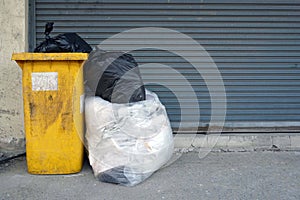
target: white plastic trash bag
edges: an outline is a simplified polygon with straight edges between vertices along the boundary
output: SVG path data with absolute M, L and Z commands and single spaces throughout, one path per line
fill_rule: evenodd
M 165 108 L 161 103 L 155 93 L 146 90 L 146 100 L 127 104 L 114 104 L 104 100 L 99 97 L 87 97 L 85 101 L 85 115 L 87 131 L 85 136 L 87 149 L 89 156 L 89 160 L 95 175 L 101 181 L 130 186 L 140 183 L 165 164 L 172 156 L 174 146 L 172 132 L 167 114 Z

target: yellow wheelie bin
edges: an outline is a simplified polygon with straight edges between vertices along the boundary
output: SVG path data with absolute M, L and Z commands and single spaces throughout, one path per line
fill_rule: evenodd
M 26 156 L 28 172 L 32 174 L 67 174 L 80 172 L 82 167 L 84 146 L 83 145 L 83 118 L 84 96 L 83 77 L 82 64 L 88 57 L 88 53 L 16 53 L 12 55 L 12 60 L 15 60 L 22 69 L 23 98 L 24 108 L 24 118 L 26 145 Z

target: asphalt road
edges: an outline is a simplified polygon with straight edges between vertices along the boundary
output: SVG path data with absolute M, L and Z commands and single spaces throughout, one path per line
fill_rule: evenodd
M 0 199 L 68 199 L 119 199 L 132 200 L 141 199 L 145 200 L 162 199 L 245 199 L 295 199 L 300 200 L 300 152 L 221 152 L 209 153 L 204 159 L 199 159 L 197 152 L 190 152 L 181 156 L 178 160 L 171 165 L 160 170 L 154 174 L 144 182 L 134 187 L 127 187 L 98 182 L 94 177 L 91 169 L 86 161 L 84 167 L 80 173 L 72 175 L 31 175 L 26 172 L 26 164 L 25 157 L 21 157 L 0 165 Z

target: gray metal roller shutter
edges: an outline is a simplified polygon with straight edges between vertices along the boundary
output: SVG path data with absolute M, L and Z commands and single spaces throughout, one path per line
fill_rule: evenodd
M 92 45 L 96 45 L 108 37 L 127 29 L 152 26 L 170 28 L 186 34 L 198 41 L 211 55 L 222 74 L 225 85 L 227 97 L 227 111 L 225 127 L 224 131 L 239 131 L 246 130 L 259 131 L 263 130 L 276 131 L 299 130 L 300 118 L 300 0 L 207 0 L 197 1 L 187 0 L 153 1 L 139 0 L 36 0 L 30 1 L 31 17 L 31 25 L 34 29 L 31 34 L 31 49 L 39 42 L 43 40 L 44 25 L 46 21 L 55 21 L 55 28 L 53 35 L 65 32 L 76 32 Z M 139 63 L 161 63 L 172 67 L 187 77 L 196 92 L 200 106 L 200 120 L 192 114 L 195 104 L 187 96 L 184 109 L 190 110 L 191 114 L 185 114 L 183 119 L 186 123 L 197 120 L 201 121 L 200 130 L 204 130 L 210 120 L 211 114 L 211 107 L 209 94 L 206 86 L 200 75 L 183 59 L 173 54 L 162 51 L 148 49 L 138 51 L 133 53 Z M 178 102 L 172 92 L 168 88 L 153 84 L 147 87 L 158 93 L 162 101 L 166 106 L 174 131 L 178 126 L 181 115 Z M 147 70 L 144 79 L 158 80 L 162 79 L 170 81 L 179 90 L 185 91 L 185 88 L 177 84 L 171 72 L 155 70 Z

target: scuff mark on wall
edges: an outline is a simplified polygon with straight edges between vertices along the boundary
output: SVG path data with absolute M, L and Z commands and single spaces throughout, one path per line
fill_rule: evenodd
M 16 116 L 14 115 L 19 115 L 20 113 L 18 111 L 14 110 L 8 110 L 0 109 L 0 115 L 4 114 L 11 115 Z

